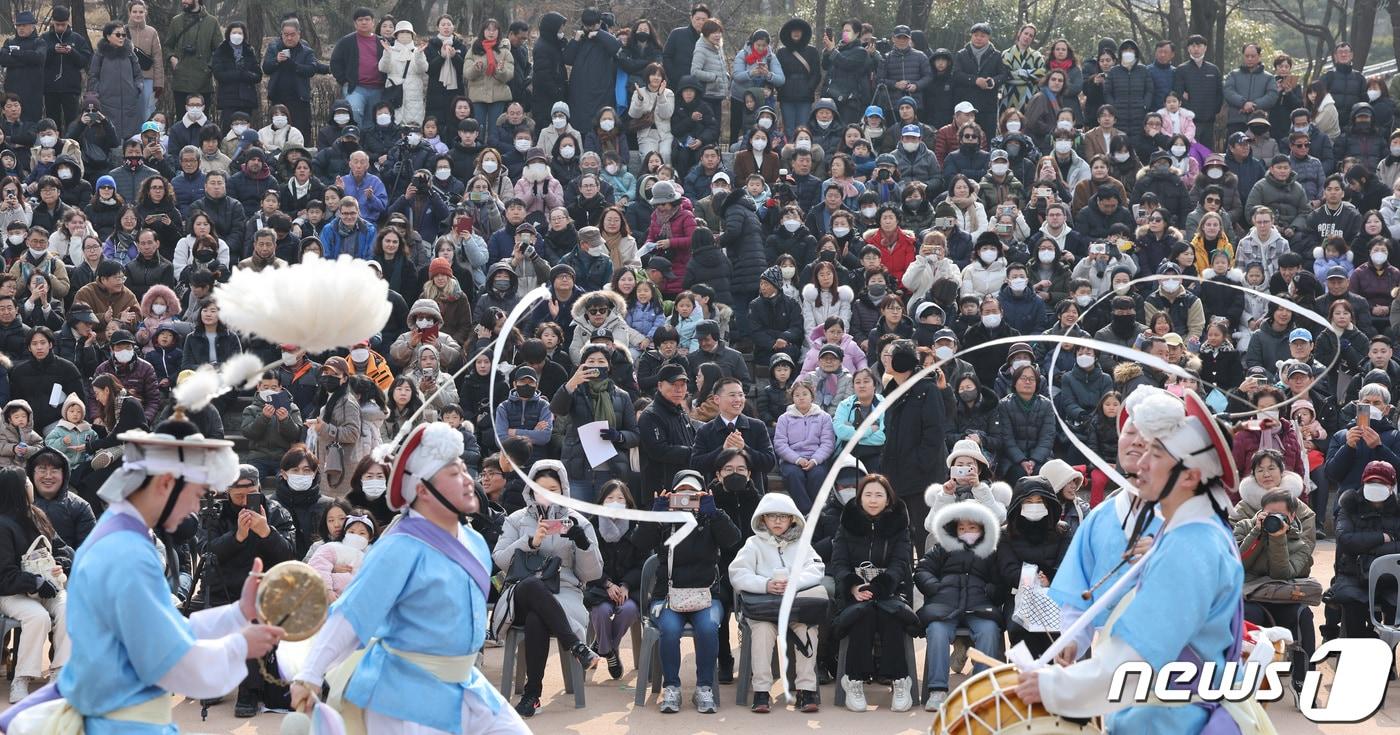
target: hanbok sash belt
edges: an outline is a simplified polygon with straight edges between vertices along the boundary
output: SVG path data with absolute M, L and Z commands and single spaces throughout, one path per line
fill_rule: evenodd
M 441 681 L 453 683 L 465 682 L 472 674 L 478 654 L 447 656 L 396 650 L 377 640 L 349 656 L 325 677 L 330 688 L 328 704 L 340 713 L 344 721 L 346 735 L 367 735 L 363 710 L 343 696 L 353 674 L 366 653 L 374 646 L 381 646 L 389 653 L 422 668 Z

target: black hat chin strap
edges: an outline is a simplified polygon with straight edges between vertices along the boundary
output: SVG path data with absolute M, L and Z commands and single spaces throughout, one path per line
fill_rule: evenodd
M 464 513 L 453 504 L 443 497 L 440 493 L 429 480 L 424 479 L 419 481 L 440 504 L 454 513 L 461 524 L 466 524 L 468 521 L 468 515 Z
M 167 539 L 170 534 L 164 526 L 173 514 L 175 507 L 178 502 L 181 492 L 186 486 L 186 480 L 178 476 L 156 522 L 154 530 L 162 539 Z

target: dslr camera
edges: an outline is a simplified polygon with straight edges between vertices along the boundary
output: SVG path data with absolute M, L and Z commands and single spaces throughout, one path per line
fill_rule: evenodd
M 1271 513 L 1264 518 L 1261 524 L 1262 529 L 1265 533 L 1272 534 L 1277 533 L 1288 525 L 1287 517 L 1283 514 L 1279 513 Z

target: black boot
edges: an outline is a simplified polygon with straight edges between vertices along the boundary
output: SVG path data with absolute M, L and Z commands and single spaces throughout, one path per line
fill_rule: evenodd
M 608 671 L 611 678 L 615 680 L 621 678 L 623 671 L 623 666 L 618 652 L 615 650 L 606 657 Z
M 752 697 L 751 712 L 758 713 L 769 713 L 771 708 L 770 705 L 771 700 L 769 692 L 753 692 Z
M 237 698 L 234 709 L 234 716 L 237 718 L 249 718 L 253 717 L 258 713 L 259 707 L 259 700 L 257 691 L 250 689 L 240 689 Z

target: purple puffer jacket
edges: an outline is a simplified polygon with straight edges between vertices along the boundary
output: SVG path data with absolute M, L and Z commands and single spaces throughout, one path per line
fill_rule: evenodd
M 789 463 L 795 463 L 800 459 L 809 459 L 819 464 L 823 463 L 833 455 L 835 440 L 834 430 L 831 417 L 819 407 L 813 404 L 806 415 L 800 414 L 795 406 L 790 405 L 777 421 L 773 444 L 779 459 Z

